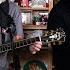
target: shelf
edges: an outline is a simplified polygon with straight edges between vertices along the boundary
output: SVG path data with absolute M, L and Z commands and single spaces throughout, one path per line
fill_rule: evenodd
M 31 10 L 31 8 L 29 7 L 20 7 L 21 10 Z
M 49 8 L 39 8 L 41 7 L 36 8 L 24 7 L 20 7 L 21 10 L 41 10 L 46 11 L 44 10 L 49 10 Z
M 49 8 L 32 8 L 32 10 L 41 10 L 46 11 L 44 10 L 49 10 Z
M 31 25 L 23 25 L 23 29 L 47 29 L 47 25 L 33 25 L 29 24 Z

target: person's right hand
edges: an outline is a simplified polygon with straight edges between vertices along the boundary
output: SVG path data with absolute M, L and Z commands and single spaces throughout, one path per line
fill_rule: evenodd
M 40 50 L 42 47 L 42 42 L 38 41 L 36 42 L 29 47 L 30 50 L 32 54 L 34 54 L 39 51 L 40 51 Z

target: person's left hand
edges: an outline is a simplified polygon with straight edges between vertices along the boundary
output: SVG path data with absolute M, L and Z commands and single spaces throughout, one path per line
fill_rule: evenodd
M 39 51 L 40 51 L 40 50 L 42 47 L 42 42 L 38 41 L 36 42 L 29 47 L 30 50 L 32 54 L 34 54 Z
M 23 39 L 23 36 L 17 35 L 13 37 L 13 41 L 15 42 Z

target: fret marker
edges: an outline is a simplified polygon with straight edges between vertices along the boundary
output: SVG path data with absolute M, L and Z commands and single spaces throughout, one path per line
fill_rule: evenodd
M 39 39 L 41 42 L 41 36 L 39 34 Z

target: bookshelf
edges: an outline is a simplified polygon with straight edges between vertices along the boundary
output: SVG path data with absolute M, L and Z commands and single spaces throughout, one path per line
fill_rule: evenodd
M 39 19 L 42 15 L 45 15 L 47 17 L 48 20 L 48 15 L 52 8 L 53 7 L 53 0 L 46 0 L 47 1 L 47 5 L 44 8 L 43 6 L 39 6 L 39 5 L 37 6 L 35 5 L 34 6 L 30 6 L 29 7 L 27 6 L 27 7 L 24 7 L 22 6 L 20 8 L 22 12 L 22 15 L 23 15 L 23 19 L 22 19 L 23 24 L 25 24 L 24 29 L 26 29 L 26 26 L 29 27 L 27 29 L 29 29 L 31 25 L 33 26 L 31 29 L 35 26 L 37 29 L 39 29 L 40 28 L 41 30 L 42 28 L 40 28 L 41 26 L 39 25 L 39 28 L 37 28 L 37 26 L 35 26 L 36 25 L 36 23 L 38 21 L 38 22 L 41 22 L 41 20 L 35 20 L 35 19 L 33 19 L 33 17 L 39 16 Z M 24 15 L 26 18 L 24 18 Z M 42 26 L 45 27 L 45 25 Z M 30 25 L 30 26 L 27 26 Z M 24 19 L 26 19 L 24 20 Z M 27 25 L 27 24 L 29 24 Z M 33 24 L 35 24 L 33 25 Z M 31 0 L 30 0 L 31 1 Z M 35 20 L 35 21 L 34 21 Z M 34 22 L 33 22 L 34 21 Z M 41 24 L 41 23 L 40 23 Z M 47 24 L 46 24 L 47 25 Z M 34 29 L 35 29 L 35 28 Z M 43 28 L 44 29 L 44 28 Z

